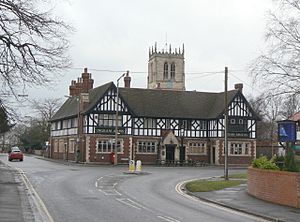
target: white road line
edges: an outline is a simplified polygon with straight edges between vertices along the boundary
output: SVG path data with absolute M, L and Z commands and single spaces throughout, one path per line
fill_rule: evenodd
M 125 201 L 128 199 L 124 198 L 117 198 L 116 200 L 128 206 L 132 207 L 136 209 L 141 210 L 141 208 L 127 202 Z
M 196 201 L 204 205 L 205 205 L 218 209 L 231 213 L 237 215 L 247 217 L 251 219 L 253 219 L 261 221 L 269 221 L 246 213 L 236 211 L 232 209 L 221 206 L 216 204 L 203 201 L 198 198 L 187 194 L 180 189 L 182 185 L 188 182 L 196 180 L 200 180 L 198 179 L 191 179 L 193 180 L 189 180 L 178 183 L 175 188 L 176 192 L 181 195 L 185 197 L 186 198 L 190 199 L 194 201 Z M 203 179 L 202 177 L 201 179 Z
M 122 194 L 115 189 L 113 190 L 120 196 L 122 196 Z
M 52 217 L 46 207 L 44 203 L 38 194 L 35 190 L 27 177 L 24 173 L 22 169 L 18 168 L 16 168 L 19 172 L 24 183 L 26 187 L 33 195 L 31 195 L 31 197 L 39 212 L 41 216 L 44 215 L 46 216 L 42 218 L 44 219 L 48 222 L 54 222 L 54 221 Z
M 145 207 L 138 203 L 128 198 L 127 199 L 128 201 L 136 205 L 141 208 L 145 209 Z
M 180 221 L 170 217 L 166 216 L 156 216 L 159 218 L 166 221 L 171 222 L 180 222 Z
M 164 216 L 164 217 L 174 221 L 175 222 L 182 222 L 178 220 L 168 216 Z
M 98 189 L 99 191 L 103 193 L 107 196 L 120 196 L 123 194 L 119 194 L 121 193 L 114 191 L 116 190 L 104 190 Z

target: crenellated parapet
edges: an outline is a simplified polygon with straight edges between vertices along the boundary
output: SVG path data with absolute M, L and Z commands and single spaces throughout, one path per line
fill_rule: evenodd
M 168 56 L 170 55 L 175 56 L 179 58 L 184 58 L 184 54 L 185 50 L 184 48 L 184 44 L 183 44 L 181 49 L 180 47 L 172 49 L 172 47 L 170 43 L 168 48 L 166 44 L 166 48 L 161 49 L 160 51 L 158 50 L 157 49 L 157 44 L 156 41 L 154 47 L 149 47 L 149 59 L 150 59 L 154 56 L 158 56 L 156 55 L 163 56 Z

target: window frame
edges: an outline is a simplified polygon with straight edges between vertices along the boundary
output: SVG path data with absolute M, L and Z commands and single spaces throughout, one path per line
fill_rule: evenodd
M 96 154 L 110 154 L 114 151 L 115 141 L 111 139 L 98 139 L 96 143 Z M 123 148 L 124 144 L 123 143 L 123 139 L 118 139 L 118 149 L 117 153 L 119 154 L 123 154 L 124 149 Z M 104 146 L 103 148 L 104 143 L 105 145 L 105 151 L 103 151 Z M 101 147 L 99 151 L 99 148 L 99 144 L 101 144 Z M 110 142 L 113 141 L 113 143 Z
M 157 141 L 149 140 L 138 140 L 137 143 L 137 154 L 157 154 L 157 145 L 158 145 Z

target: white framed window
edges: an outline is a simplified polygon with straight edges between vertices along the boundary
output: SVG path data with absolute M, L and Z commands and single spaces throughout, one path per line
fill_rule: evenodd
M 115 145 L 115 141 L 111 139 L 102 139 L 97 141 L 96 153 L 112 153 L 114 151 Z M 117 147 L 118 153 L 123 153 L 123 141 L 122 139 L 118 139 L 118 143 Z
M 104 126 L 108 127 L 109 126 L 111 127 L 115 126 L 116 119 L 116 115 L 114 114 L 99 114 L 98 118 L 99 126 Z M 122 126 L 122 115 L 118 115 L 118 126 Z
M 204 142 L 200 142 L 195 141 L 187 143 L 189 144 L 189 153 L 191 154 L 204 155 L 208 154 L 206 152 L 206 143 Z
M 250 155 L 250 143 L 244 142 L 229 142 L 229 155 L 235 156 Z
M 152 153 L 150 154 L 156 153 L 157 143 L 156 141 L 138 141 L 137 144 L 138 149 L 137 150 L 138 153 Z
M 144 123 L 144 128 L 156 128 L 156 122 L 157 124 L 156 119 L 149 118 L 145 118 L 144 121 L 143 125 Z

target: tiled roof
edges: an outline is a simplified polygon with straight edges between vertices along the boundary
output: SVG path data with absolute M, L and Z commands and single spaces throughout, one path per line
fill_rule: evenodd
M 202 119 L 208 119 L 217 118 L 224 110 L 224 92 L 220 93 L 213 93 L 190 91 L 157 90 L 157 89 L 126 88 L 125 88 L 119 88 L 120 96 L 128 106 L 133 115 L 141 117 L 166 118 Z M 77 97 L 70 97 L 66 101 L 50 121 L 68 118 L 78 114 L 78 104 Z M 112 81 L 108 83 L 93 89 L 89 93 L 89 98 L 90 102 L 87 108 L 82 112 L 88 113 L 100 100 L 108 89 L 112 87 L 117 88 Z M 228 91 L 228 103 L 240 92 L 237 90 Z
M 162 90 L 148 89 L 126 88 L 119 88 L 120 96 L 128 105 L 135 115 L 143 117 L 153 117 L 176 118 L 199 119 L 215 118 L 223 112 L 224 108 L 224 93 L 208 93 L 192 91 L 182 91 Z M 231 101 L 238 92 L 237 90 L 228 91 L 228 101 Z
M 74 97 L 69 97 L 65 102 L 50 120 L 51 121 L 60 120 L 58 119 L 63 119 L 75 116 L 79 115 L 78 114 L 78 97 L 76 96 L 72 96 Z M 92 108 L 104 94 L 108 88 L 110 88 L 113 84 L 113 86 L 115 85 L 111 82 L 108 83 L 93 89 L 89 91 L 89 99 L 90 103 L 88 107 L 86 108 L 88 109 Z

